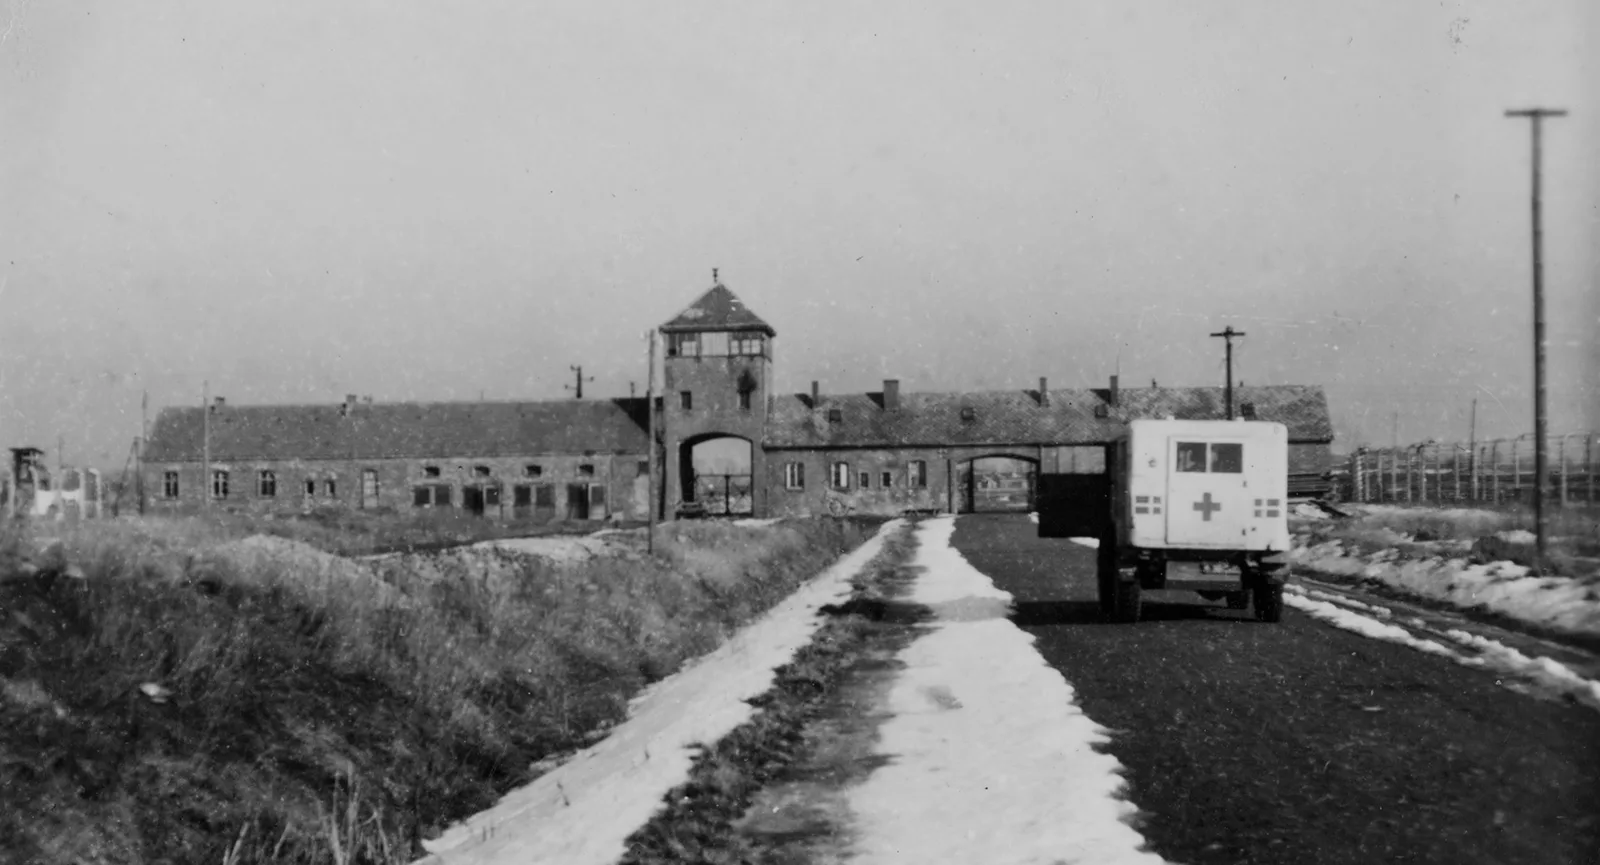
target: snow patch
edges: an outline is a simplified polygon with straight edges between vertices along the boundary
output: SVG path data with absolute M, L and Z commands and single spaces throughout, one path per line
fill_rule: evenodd
M 1163 858 L 1141 850 L 1145 839 L 1127 823 L 1138 809 L 1120 797 L 1125 787 L 1117 758 L 1094 750 L 1109 741 L 1108 731 L 1086 716 L 1074 702 L 1074 689 L 1035 651 L 1033 638 L 1008 620 L 1012 600 L 949 545 L 955 520 L 945 517 L 925 521 L 918 530 L 920 546 L 913 564 L 923 569 L 908 600 L 931 608 L 936 622 L 898 656 L 905 665 L 887 696 L 893 717 L 882 726 L 877 751 L 891 761 L 849 792 L 850 805 L 859 822 L 851 859 L 863 862 L 906 863 L 1160 863 Z
M 1031 522 L 1036 524 L 1039 523 L 1039 516 L 1037 512 L 1029 512 L 1028 517 Z
M 488 864 L 495 863 L 558 862 L 568 865 L 615 862 L 625 854 L 624 840 L 660 808 L 665 794 L 688 778 L 696 743 L 714 743 L 750 717 L 754 710 L 745 700 L 771 688 L 774 668 L 789 662 L 822 623 L 816 611 L 823 605 L 842 602 L 851 594 L 851 579 L 880 551 L 886 538 L 905 524 L 896 519 L 882 526 L 877 534 L 713 652 L 642 692 L 632 701 L 628 720 L 614 728 L 607 738 L 524 787 L 507 795 L 494 807 L 448 829 L 441 838 L 422 842 L 431 855 L 423 862 Z
M 1583 677 L 1565 665 L 1548 657 L 1530 657 L 1513 648 L 1493 640 L 1457 629 L 1448 630 L 1445 636 L 1462 646 L 1474 650 L 1475 654 L 1464 654 L 1435 641 L 1418 638 L 1405 628 L 1381 622 L 1328 602 L 1304 597 L 1295 593 L 1285 593 L 1285 603 L 1334 626 L 1372 638 L 1396 643 L 1452 660 L 1465 666 L 1480 668 L 1526 680 L 1537 690 L 1547 695 L 1568 696 L 1591 708 L 1600 709 L 1600 683 Z M 1416 626 L 1424 625 L 1421 619 L 1412 618 L 1409 622 Z
M 1506 561 L 1475 565 L 1463 559 L 1439 556 L 1422 559 L 1403 559 L 1397 550 L 1387 549 L 1366 555 L 1348 555 L 1343 543 L 1332 541 L 1309 546 L 1297 543 L 1290 554 L 1290 561 L 1297 566 L 1332 575 L 1375 581 L 1420 597 L 1443 601 L 1464 609 L 1485 608 L 1521 620 L 1571 632 L 1600 635 L 1600 598 L 1589 581 L 1565 577 L 1534 577 L 1526 567 Z
M 743 527 L 765 527 L 773 525 L 779 522 L 782 518 L 766 518 L 762 519 L 748 518 L 738 519 L 733 521 L 733 525 Z
M 1074 537 L 1069 539 L 1071 542 L 1092 548 L 1099 548 L 1099 540 L 1096 538 L 1082 537 Z

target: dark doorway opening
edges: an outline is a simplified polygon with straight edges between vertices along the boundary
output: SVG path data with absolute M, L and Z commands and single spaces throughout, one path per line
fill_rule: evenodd
M 702 516 L 751 516 L 754 511 L 753 488 L 753 446 L 749 440 L 735 436 L 711 435 L 687 441 L 679 448 L 679 475 L 681 483 L 682 514 Z
M 464 510 L 476 516 L 483 516 L 485 509 L 485 491 L 482 487 L 474 486 L 463 486 L 462 506 Z
M 566 520 L 590 520 L 590 487 L 586 484 L 567 484 L 567 507 Z
M 1010 456 L 978 457 L 961 465 L 958 480 L 958 513 L 1027 512 L 1034 508 L 1038 478 L 1036 461 Z

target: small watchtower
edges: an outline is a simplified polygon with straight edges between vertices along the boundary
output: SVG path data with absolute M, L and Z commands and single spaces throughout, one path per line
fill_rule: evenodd
M 765 431 L 771 375 L 773 328 L 746 307 L 719 279 L 713 268 L 713 286 L 659 330 L 665 336 L 663 434 L 666 475 L 666 511 L 670 516 L 687 505 L 712 512 L 761 514 L 765 509 L 763 490 L 764 467 L 760 445 Z M 723 490 L 717 492 L 696 483 L 693 450 L 698 445 L 717 439 L 740 439 L 749 445 L 749 460 L 716 473 Z M 707 497 L 715 497 L 717 508 L 708 507 Z

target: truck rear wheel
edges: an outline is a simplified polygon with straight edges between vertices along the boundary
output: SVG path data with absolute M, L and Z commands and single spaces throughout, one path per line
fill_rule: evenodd
M 1142 602 L 1141 586 L 1137 580 L 1115 580 L 1115 609 L 1114 614 L 1117 621 L 1128 623 L 1138 622 L 1141 614 Z
M 1283 585 L 1262 585 L 1254 588 L 1255 617 L 1260 621 L 1267 623 L 1276 623 L 1281 621 L 1283 608 Z

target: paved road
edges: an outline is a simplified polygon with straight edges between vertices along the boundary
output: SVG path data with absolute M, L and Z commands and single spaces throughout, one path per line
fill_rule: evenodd
M 1094 550 L 1064 540 L 1042 540 L 1024 516 L 961 517 L 952 542 L 967 559 L 1017 600 L 1013 621 L 1038 638 L 1037 649 L 1078 691 L 1078 703 L 1091 718 L 1118 732 L 1108 749 L 1128 769 L 1129 797 L 1148 817 L 1139 827 L 1155 851 L 1173 861 L 1192 863 L 1600 863 L 1600 713 L 1580 706 L 1538 700 L 1497 685 L 1493 674 L 1327 626 L 1289 608 L 1281 625 L 1265 625 L 1188 593 L 1147 593 L 1144 621 L 1136 625 L 1103 624 L 1094 603 Z

